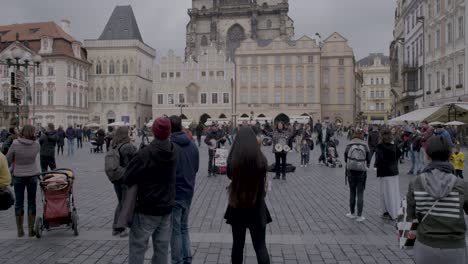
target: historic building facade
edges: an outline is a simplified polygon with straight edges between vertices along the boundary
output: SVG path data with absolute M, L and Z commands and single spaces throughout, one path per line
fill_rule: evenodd
M 153 116 L 156 117 L 164 115 L 183 115 L 184 119 L 193 122 L 206 121 L 207 119 L 220 120 L 231 120 L 233 107 L 232 95 L 234 79 L 234 64 L 226 60 L 225 54 L 217 51 L 216 47 L 212 46 L 207 46 L 196 61 L 192 59 L 185 61 L 180 57 L 175 55 L 174 51 L 169 51 L 167 56 L 163 57 L 160 62 L 156 65 L 155 70 L 153 96 Z
M 363 75 L 363 85 L 361 89 L 361 110 L 363 113 L 363 118 L 367 120 L 368 123 L 385 123 L 392 114 L 392 102 L 393 102 L 390 83 L 390 71 L 389 58 L 380 53 L 374 53 L 360 60 L 357 64 Z
M 152 98 L 153 70 L 155 55 L 155 50 L 143 42 L 134 14 L 130 6 L 117 6 L 98 40 L 86 40 L 85 45 L 89 55 L 89 59 L 92 64 L 90 71 L 90 84 L 89 113 L 91 121 L 102 125 L 120 121 L 140 127 L 152 118 L 151 108 Z
M 294 25 L 292 20 L 288 15 L 289 7 L 288 0 L 237 0 L 233 1 L 229 0 L 192 0 L 192 8 L 188 10 L 190 21 L 187 26 L 186 41 L 186 61 L 191 55 L 195 58 L 199 56 L 203 51 L 203 49 L 213 43 L 217 49 L 224 52 L 228 60 L 233 60 L 235 50 L 243 40 L 250 38 L 255 40 L 260 39 L 274 39 L 279 37 L 286 40 L 291 38 L 294 34 Z
M 311 116 L 315 121 L 327 119 L 333 122 L 349 124 L 353 122 L 357 114 L 355 106 L 356 97 L 355 70 L 353 50 L 348 46 L 346 39 L 336 32 L 322 42 L 321 48 L 314 40 L 306 36 L 295 41 L 285 40 L 278 38 L 271 41 L 257 41 L 250 39 L 244 41 L 236 52 L 236 114 L 242 117 L 251 115 L 275 119 L 282 114 L 289 117 L 302 116 Z
M 0 26 L 0 56 L 15 49 L 21 49 L 33 56 L 38 54 L 42 57 L 42 61 L 38 68 L 29 67 L 25 74 L 28 84 L 22 104 L 20 124 L 32 123 L 35 118 L 35 124 L 44 126 L 48 123 L 65 126 L 69 124 L 84 124 L 88 122 L 88 71 L 90 64 L 87 59 L 87 53 L 82 44 L 70 35 L 70 22 L 64 19 L 60 26 L 54 22 L 29 23 Z M 14 70 L 0 65 L 1 72 L 0 83 L 3 115 L 0 120 L 0 127 L 7 127 L 10 123 L 10 119 L 15 116 L 15 111 L 10 99 L 10 81 L 9 72 Z

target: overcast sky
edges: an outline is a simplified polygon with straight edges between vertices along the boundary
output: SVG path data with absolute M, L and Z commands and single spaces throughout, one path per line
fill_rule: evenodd
M 64 18 L 71 20 L 72 35 L 79 40 L 98 38 L 112 12 L 115 5 L 132 5 L 144 41 L 157 50 L 159 57 L 170 49 L 175 49 L 178 54 L 182 55 L 185 47 L 185 27 L 189 19 L 187 9 L 191 7 L 191 0 L 1 0 L 0 21 L 1 25 L 17 23 L 47 21 L 59 21 Z M 367 56 L 370 52 L 382 52 L 388 54 L 389 45 L 392 38 L 394 6 L 394 0 L 290 0 L 290 16 L 295 22 L 296 39 L 304 35 L 314 37 L 316 32 L 320 33 L 323 38 L 336 31 L 348 39 L 355 52 L 357 59 Z

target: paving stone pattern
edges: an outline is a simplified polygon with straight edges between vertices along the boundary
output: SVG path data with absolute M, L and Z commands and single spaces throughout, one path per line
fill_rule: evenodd
M 295 174 L 289 174 L 286 181 L 272 181 L 272 189 L 267 196 L 267 203 L 274 221 L 267 227 L 267 241 L 272 263 L 412 263 L 412 252 L 398 249 L 394 223 L 381 219 L 381 213 L 378 183 L 373 170 L 369 171 L 365 197 L 364 216 L 368 219 L 361 224 L 344 217 L 348 210 L 349 190 L 345 183 L 344 168 L 330 168 L 317 164 L 320 149 L 316 148 L 311 157 L 312 165 L 308 168 L 298 168 Z M 112 237 L 110 229 L 116 204 L 114 190 L 104 174 L 104 154 L 90 154 L 86 143 L 85 148 L 77 152 L 74 157 L 58 157 L 58 166 L 75 169 L 76 178 L 74 193 L 79 214 L 80 236 L 74 238 L 71 230 L 57 230 L 46 232 L 40 240 L 27 238 L 17 239 L 15 231 L 14 211 L 0 212 L 0 263 L 127 263 L 128 239 Z M 198 175 L 196 189 L 191 211 L 190 223 L 194 263 L 229 263 L 232 243 L 230 226 L 226 225 L 223 218 L 227 203 L 227 177 L 207 178 L 207 148 L 203 145 L 200 150 L 201 156 L 201 169 Z M 405 195 L 410 177 L 405 175 L 409 162 L 400 167 L 402 175 L 400 179 L 401 195 Z M 256 263 L 255 253 L 249 240 L 245 253 L 245 263 Z M 288 156 L 288 162 L 299 164 L 299 155 L 291 152 Z M 274 159 L 271 148 L 264 148 L 264 152 L 271 163 Z M 38 191 L 38 212 L 41 212 L 41 196 Z M 341 154 L 344 148 L 344 141 L 339 147 Z M 148 262 L 152 254 L 150 250 L 147 254 Z

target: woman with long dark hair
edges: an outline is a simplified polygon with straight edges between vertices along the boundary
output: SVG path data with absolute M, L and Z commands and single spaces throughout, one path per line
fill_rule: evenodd
M 243 255 L 246 236 L 246 230 L 249 229 L 257 258 L 258 264 L 266 264 L 270 263 L 269 255 L 266 246 L 266 225 L 272 222 L 272 220 L 264 199 L 266 191 L 267 160 L 261 151 L 255 134 L 251 128 L 246 127 L 242 127 L 237 134 L 227 161 L 227 175 L 232 182 L 229 188 L 229 204 L 225 216 L 226 222 L 232 226 L 233 244 L 231 260 L 233 264 L 239 264 L 243 263 Z

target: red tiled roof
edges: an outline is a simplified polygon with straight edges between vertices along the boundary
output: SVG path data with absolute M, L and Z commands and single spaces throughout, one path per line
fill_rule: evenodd
M 51 37 L 55 39 L 60 38 L 64 39 L 70 42 L 76 41 L 73 37 L 68 34 L 58 25 L 52 21 L 47 22 L 29 23 L 20 24 L 16 24 L 0 26 L 0 32 L 1 40 L 4 41 L 11 42 L 16 40 L 16 33 L 19 33 L 19 40 L 24 41 L 39 40 L 43 36 L 47 36 Z

